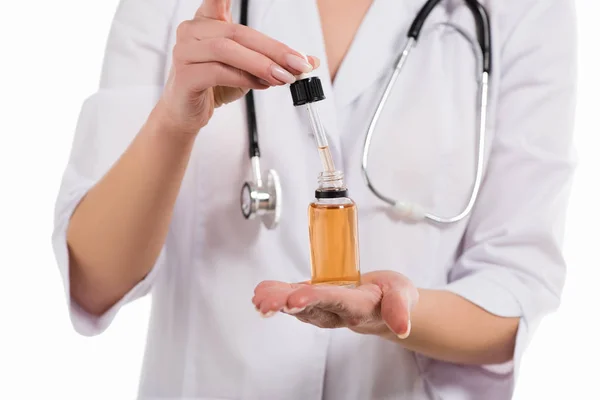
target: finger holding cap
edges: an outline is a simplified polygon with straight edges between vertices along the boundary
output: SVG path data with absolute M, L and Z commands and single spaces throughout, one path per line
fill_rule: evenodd
M 204 0 L 197 12 L 196 15 L 211 19 L 224 21 L 227 22 L 232 22 L 231 11 L 231 0 Z

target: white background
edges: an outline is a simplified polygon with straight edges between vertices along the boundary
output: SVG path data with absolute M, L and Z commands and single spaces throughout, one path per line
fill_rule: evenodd
M 124 308 L 108 331 L 100 337 L 84 338 L 76 335 L 69 324 L 60 277 L 54 262 L 50 241 L 54 201 L 70 147 L 75 124 L 82 101 L 96 90 L 107 32 L 118 1 L 29 0 L 25 1 L 3 1 L 0 7 L 0 240 L 0 399 L 133 399 L 136 393 L 145 338 L 145 331 L 150 302 L 147 298 Z M 578 0 L 580 32 L 580 98 L 576 130 L 576 143 L 580 159 L 570 207 L 565 252 L 570 266 L 562 308 L 543 322 L 525 356 L 515 400 L 557 398 L 590 399 L 598 395 L 600 345 L 597 337 L 600 333 L 596 320 L 599 314 L 600 238 L 598 234 L 600 194 L 600 105 L 598 95 L 600 90 L 598 46 L 600 35 L 600 4 L 594 0 Z

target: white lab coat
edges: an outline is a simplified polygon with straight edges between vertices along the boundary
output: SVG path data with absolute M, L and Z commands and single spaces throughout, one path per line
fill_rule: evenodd
M 257 116 L 264 168 L 275 168 L 281 176 L 284 200 L 281 225 L 274 231 L 266 231 L 258 221 L 246 222 L 240 211 L 240 187 L 250 175 L 243 101 L 219 108 L 208 125 L 199 133 L 176 206 L 166 244 L 153 271 L 104 317 L 94 319 L 68 300 L 75 329 L 85 335 L 101 334 L 124 304 L 151 292 L 153 301 L 140 393 L 143 399 L 377 400 L 396 399 L 501 400 L 511 396 L 519 360 L 540 318 L 558 306 L 566 269 L 561 253 L 564 217 L 573 165 L 571 150 L 575 87 L 575 24 L 572 0 L 489 0 L 484 2 L 491 15 L 494 52 L 484 182 L 471 218 L 448 227 L 407 223 L 393 218 L 365 186 L 360 171 L 363 135 L 390 68 L 405 39 L 407 29 L 424 0 L 375 0 L 332 86 L 330 82 L 316 4 L 313 0 L 253 0 L 249 16 L 251 26 L 323 61 L 319 73 L 328 99 L 319 105 L 336 163 L 345 172 L 347 184 L 359 208 L 361 271 L 392 269 L 407 275 L 418 287 L 449 289 L 496 315 L 521 318 L 514 362 L 500 366 L 461 366 L 433 360 L 376 337 L 358 335 L 347 330 L 321 330 L 284 315 L 262 320 L 250 302 L 255 285 L 265 279 L 297 281 L 309 278 L 307 207 L 313 196 L 320 163 L 304 112 L 293 107 L 287 86 L 256 93 Z M 374 138 L 370 163 L 373 182 L 392 197 L 414 201 L 439 214 L 451 215 L 462 208 L 470 191 L 475 169 L 476 109 L 476 59 L 469 43 L 442 23 L 452 22 L 474 36 L 472 18 L 462 1 L 445 1 L 432 13 L 391 97 Z M 168 72 L 177 24 L 193 16 L 201 0 L 128 0 L 120 3 L 110 34 L 100 89 L 83 104 L 72 152 L 57 202 L 54 247 L 67 292 L 69 287 L 66 236 L 68 220 L 78 202 L 116 160 L 136 134 L 159 97 Z M 239 1 L 233 1 L 235 19 L 239 14 Z

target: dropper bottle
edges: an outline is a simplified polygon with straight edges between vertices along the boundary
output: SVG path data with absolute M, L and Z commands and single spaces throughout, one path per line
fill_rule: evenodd
M 335 168 L 327 140 L 326 134 L 317 109 L 314 103 L 325 99 L 321 83 L 318 77 L 302 77 L 290 86 L 294 107 L 305 107 L 309 118 L 312 131 L 317 143 L 323 169 L 318 178 L 318 185 L 315 191 L 315 200 L 308 206 L 309 232 L 311 259 L 311 284 L 326 284 L 353 287 L 360 284 L 359 248 L 356 204 L 348 195 L 348 190 L 345 184 L 343 173 Z

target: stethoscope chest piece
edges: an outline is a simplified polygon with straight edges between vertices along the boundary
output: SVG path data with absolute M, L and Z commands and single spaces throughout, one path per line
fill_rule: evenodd
M 241 194 L 241 208 L 244 218 L 249 219 L 254 219 L 259 217 L 264 225 L 268 229 L 275 229 L 279 222 L 281 214 L 281 186 L 279 176 L 276 171 L 271 169 L 266 173 L 266 182 L 259 178 L 243 184 Z

